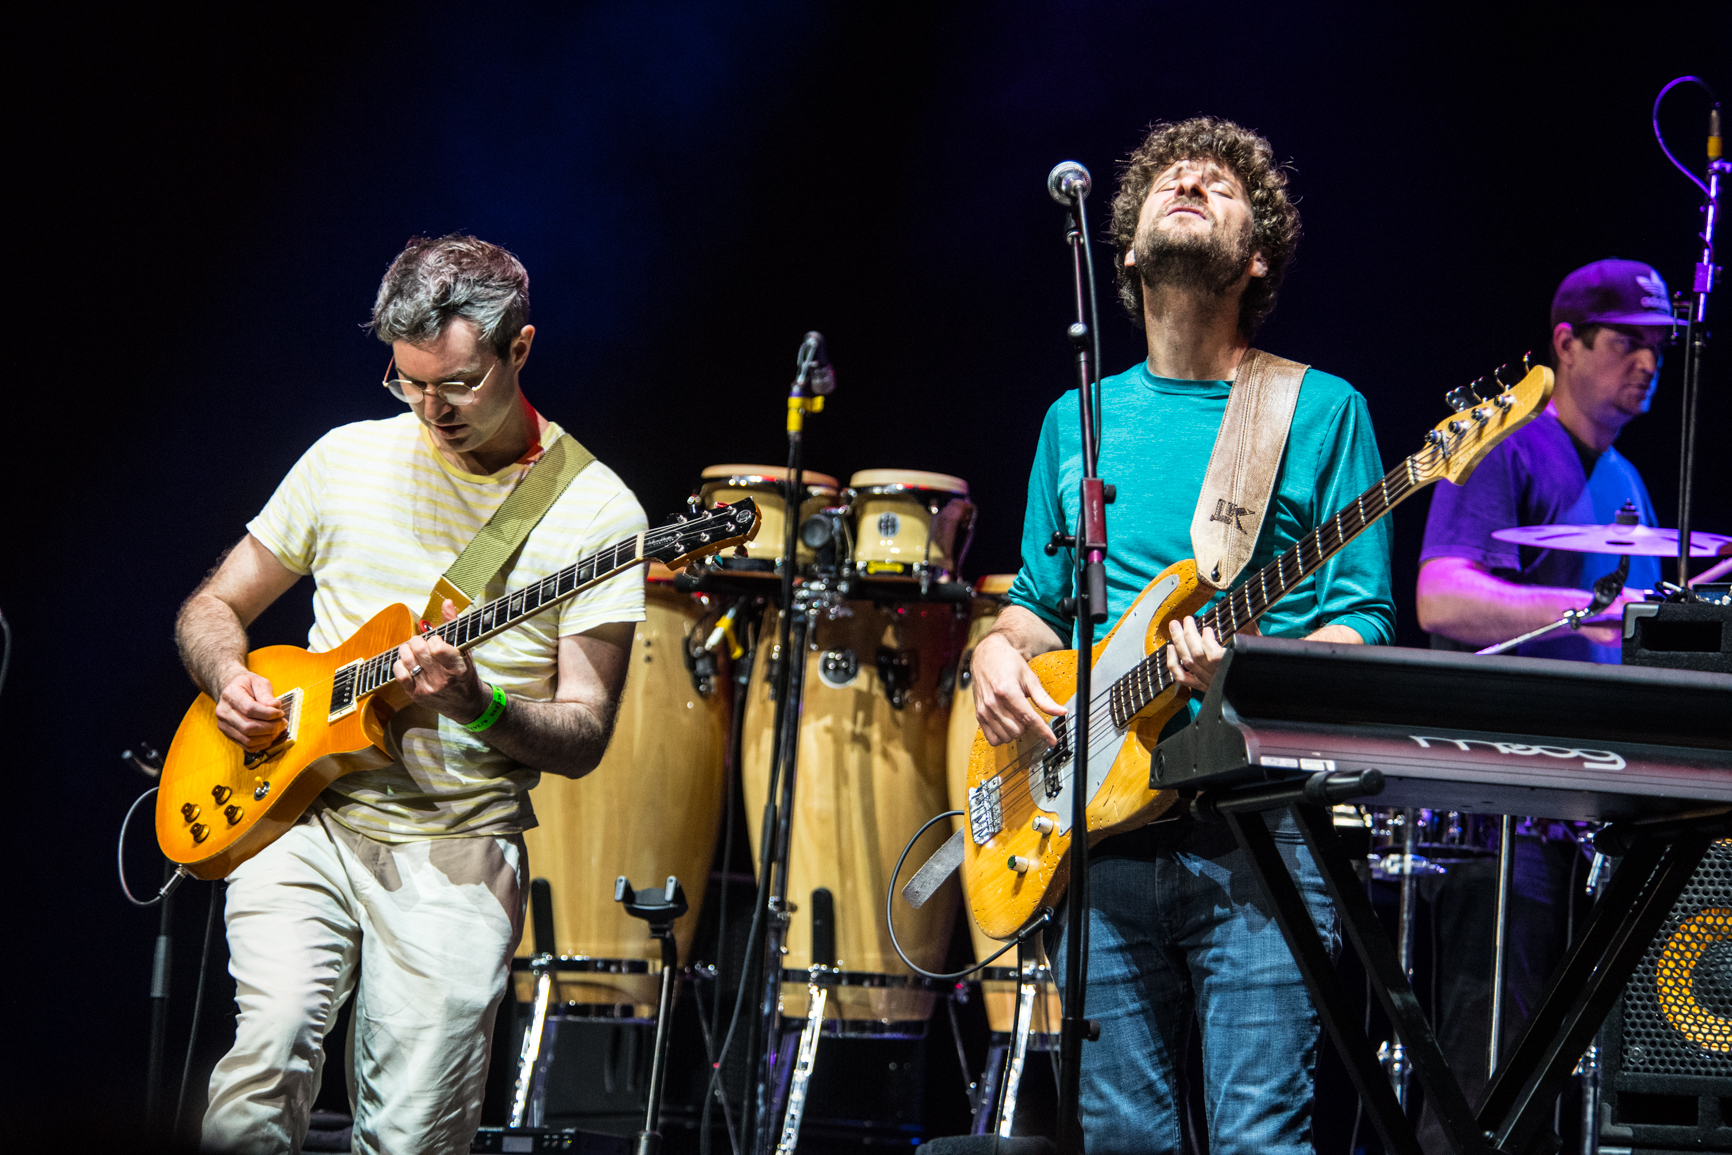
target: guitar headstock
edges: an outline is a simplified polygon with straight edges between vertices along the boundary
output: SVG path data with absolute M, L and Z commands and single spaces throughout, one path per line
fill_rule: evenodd
M 1524 356 L 1525 373 L 1516 383 L 1505 385 L 1501 379 L 1502 370 L 1451 392 L 1445 399 L 1456 411 L 1426 435 L 1426 446 L 1409 459 L 1421 484 L 1444 479 L 1463 485 L 1481 460 L 1502 440 L 1538 416 L 1549 400 L 1555 382 L 1551 368 L 1534 365 Z
M 673 520 L 649 532 L 645 540 L 645 556 L 661 561 L 671 569 L 679 569 L 694 560 L 749 541 L 755 537 L 761 523 L 761 515 L 754 501 L 743 499 L 730 504 L 719 505 L 709 510 L 679 515 Z

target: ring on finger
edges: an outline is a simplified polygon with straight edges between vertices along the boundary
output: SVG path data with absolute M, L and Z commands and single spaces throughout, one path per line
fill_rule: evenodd
M 408 676 L 412 680 L 423 672 L 423 667 L 418 664 L 408 671 Z

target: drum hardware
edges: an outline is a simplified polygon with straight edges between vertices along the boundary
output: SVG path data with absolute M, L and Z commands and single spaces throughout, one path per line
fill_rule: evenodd
M 887 699 L 894 709 L 901 710 L 907 703 L 909 690 L 919 675 L 918 655 L 915 651 L 889 649 L 881 646 L 877 652 L 875 662 Z
M 1621 557 L 1618 568 L 1596 580 L 1592 589 L 1593 599 L 1586 608 L 1569 610 L 1558 620 L 1505 642 L 1483 648 L 1474 652 L 1479 655 L 1496 655 L 1515 649 L 1525 643 L 1566 627 L 1575 630 L 1581 629 L 1585 621 L 1609 607 L 1622 593 L 1630 569 L 1630 555 L 1626 554 Z M 1497 537 L 1511 531 L 1498 531 L 1492 536 Z
M 658 1155 L 661 1144 L 659 1129 L 661 1103 L 666 1071 L 668 1038 L 678 977 L 678 945 L 673 932 L 673 924 L 688 911 L 686 897 L 676 877 L 669 875 L 662 889 L 634 892 L 626 876 L 622 875 L 616 879 L 614 898 L 631 917 L 644 920 L 648 925 L 649 936 L 660 943 L 661 977 L 654 1042 L 643 1129 L 635 1137 L 632 1155 Z
M 981 973 L 982 996 L 987 998 L 987 983 L 1014 984 L 1010 1001 L 1012 1017 L 1008 1032 L 993 1031 L 976 1100 L 971 1134 L 1010 1137 L 1027 1056 L 1030 1051 L 1054 1053 L 1058 1048 L 1059 1037 L 1055 1015 L 1057 994 L 1050 966 L 1038 953 L 1038 941 L 1024 938 L 1017 967 L 987 967 Z M 1035 1030 L 1035 1019 L 1041 1020 L 1041 1029 Z

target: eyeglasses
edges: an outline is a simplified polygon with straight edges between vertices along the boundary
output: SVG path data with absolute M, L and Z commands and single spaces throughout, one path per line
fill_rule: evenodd
M 437 394 L 446 404 L 456 407 L 466 406 L 475 402 L 477 392 L 486 383 L 497 363 L 489 368 L 480 381 L 473 385 L 460 381 L 449 381 L 428 385 L 423 385 L 402 377 L 391 377 L 394 366 L 394 355 L 388 363 L 387 372 L 382 384 L 399 400 L 409 404 L 420 403 L 428 392 Z

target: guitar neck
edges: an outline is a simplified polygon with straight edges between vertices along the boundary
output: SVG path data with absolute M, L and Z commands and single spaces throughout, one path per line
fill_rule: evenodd
M 1351 541 L 1400 503 L 1436 479 L 1415 456 L 1408 458 L 1280 556 L 1216 602 L 1198 620 L 1198 629 L 1212 628 L 1222 642 L 1257 620 L 1265 611 L 1342 550 Z M 1175 683 L 1167 664 L 1167 644 L 1163 644 L 1110 687 L 1113 722 L 1121 727 Z
M 647 559 L 646 544 L 653 549 L 656 530 L 628 537 L 526 587 L 465 611 L 459 616 L 427 631 L 463 652 Z M 356 697 L 373 692 L 394 679 L 391 668 L 398 656 L 396 648 L 377 653 L 360 664 L 356 679 Z

